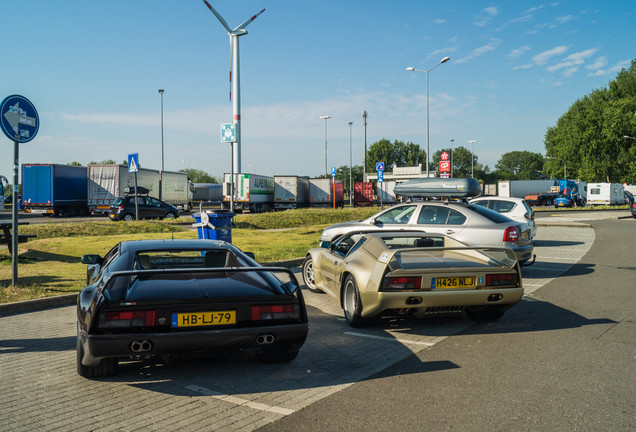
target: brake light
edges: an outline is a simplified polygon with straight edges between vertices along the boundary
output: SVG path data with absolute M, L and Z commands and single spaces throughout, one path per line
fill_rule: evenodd
M 252 321 L 266 320 L 287 319 L 298 319 L 300 316 L 300 310 L 298 304 L 284 304 L 282 305 L 260 305 L 251 307 Z
M 383 286 L 383 290 L 417 290 L 421 289 L 421 277 L 388 277 L 384 279 Z
M 486 276 L 485 285 L 488 287 L 496 286 L 513 285 L 517 285 L 517 274 L 487 274 Z
M 135 311 L 109 312 L 99 314 L 98 326 L 101 328 L 125 328 L 149 326 L 154 326 L 156 310 L 137 310 Z
M 505 231 L 504 233 L 503 240 L 505 242 L 516 242 L 520 239 L 519 238 L 516 228 L 513 226 L 509 226 Z

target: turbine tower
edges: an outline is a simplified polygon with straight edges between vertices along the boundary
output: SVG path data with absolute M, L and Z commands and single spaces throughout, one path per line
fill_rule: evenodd
M 265 8 L 232 30 L 224 19 L 210 4 L 207 0 L 202 0 L 206 5 L 217 18 L 227 31 L 230 39 L 230 69 L 229 76 L 231 89 L 230 92 L 230 98 L 233 108 L 233 122 L 236 126 L 236 142 L 233 148 L 233 171 L 236 173 L 241 173 L 241 130 L 240 123 L 241 119 L 240 112 L 240 73 L 239 50 L 239 37 L 247 34 L 245 28 L 261 14 L 265 11 Z M 233 81 L 232 77 L 233 72 L 235 76 Z

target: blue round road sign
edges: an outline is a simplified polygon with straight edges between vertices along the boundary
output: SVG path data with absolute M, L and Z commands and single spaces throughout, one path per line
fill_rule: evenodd
M 21 143 L 25 143 L 31 141 L 36 135 L 39 129 L 39 116 L 33 104 L 25 97 L 18 95 L 12 95 L 5 98 L 0 106 L 0 125 L 2 130 L 7 137 L 12 140 Z

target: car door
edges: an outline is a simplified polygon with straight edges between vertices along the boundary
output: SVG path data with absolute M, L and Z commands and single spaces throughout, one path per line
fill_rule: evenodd
M 413 228 L 421 229 L 426 232 L 446 234 L 452 237 L 458 238 L 467 225 L 468 217 L 461 212 L 451 206 L 443 204 L 434 205 L 432 204 L 423 204 L 417 217 L 415 224 L 413 224 Z
M 161 218 L 165 217 L 165 211 L 162 207 L 162 202 L 155 198 L 150 197 L 146 197 L 148 212 L 150 218 Z
M 320 281 L 320 288 L 334 296 L 339 292 L 340 281 L 342 272 L 344 259 L 349 251 L 356 243 L 360 239 L 360 234 L 344 235 L 333 243 L 329 249 L 325 249 L 320 255 L 319 264 L 314 266 L 314 271 L 319 273 L 318 277 Z

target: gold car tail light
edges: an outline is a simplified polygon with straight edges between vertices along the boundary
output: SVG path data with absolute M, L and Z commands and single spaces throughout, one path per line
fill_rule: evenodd
M 421 289 L 422 279 L 421 277 L 385 277 L 383 284 L 383 290 L 417 290 Z
M 487 274 L 485 278 L 485 283 L 486 287 L 491 287 L 512 285 L 517 286 L 517 274 Z

